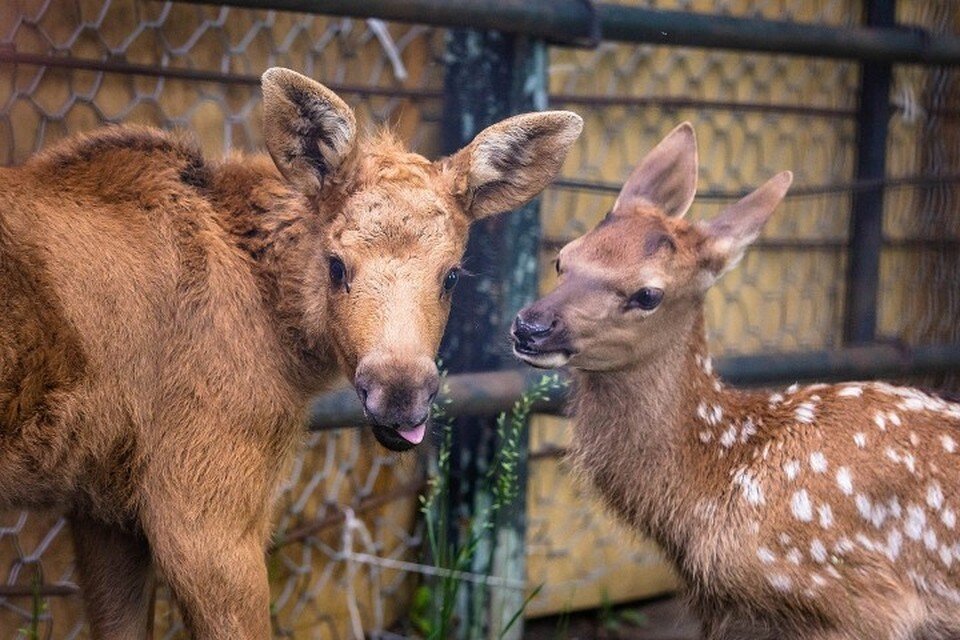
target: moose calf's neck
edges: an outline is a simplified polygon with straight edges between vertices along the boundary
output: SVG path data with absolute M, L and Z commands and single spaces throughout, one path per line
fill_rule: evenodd
M 215 169 L 212 178 L 212 198 L 219 203 L 220 223 L 241 252 L 247 256 L 267 311 L 273 318 L 277 334 L 289 356 L 288 373 L 305 395 L 315 393 L 326 385 L 337 372 L 336 360 L 324 326 L 327 320 L 325 298 L 305 299 L 302 279 L 309 261 L 322 259 L 323 251 L 316 239 L 324 237 L 322 222 L 325 218 L 316 214 L 307 198 L 288 186 L 266 155 L 232 158 Z M 306 331 L 303 323 L 304 311 L 309 305 L 318 321 L 315 331 Z

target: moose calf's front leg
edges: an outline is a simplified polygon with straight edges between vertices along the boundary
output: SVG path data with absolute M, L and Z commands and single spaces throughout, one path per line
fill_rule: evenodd
M 179 606 L 186 626 L 195 640 L 264 640 L 271 637 L 269 614 L 269 590 L 262 537 L 255 533 L 233 538 L 231 530 L 211 523 L 199 527 L 173 526 L 166 521 L 164 529 L 151 533 L 151 543 L 158 568 L 169 586 Z
M 70 516 L 70 523 L 81 584 L 85 598 L 87 616 L 94 638 L 101 640 L 132 640 L 146 637 L 153 582 L 153 576 L 148 544 L 142 534 L 127 531 L 80 516 Z

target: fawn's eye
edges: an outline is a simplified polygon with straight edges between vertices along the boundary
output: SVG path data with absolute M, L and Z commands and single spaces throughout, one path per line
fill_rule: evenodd
M 639 309 L 649 311 L 655 309 L 662 301 L 665 293 L 662 289 L 651 287 L 644 287 L 639 290 L 629 298 L 626 305 L 626 309 Z
M 443 292 L 448 295 L 456 286 L 460 278 L 460 268 L 454 267 L 449 270 L 446 275 L 443 282 Z
M 559 257 L 554 260 L 554 264 L 557 275 L 561 275 L 561 271 L 560 260 Z
M 343 262 L 339 257 L 331 256 L 329 259 L 329 271 L 331 283 L 333 286 L 337 288 L 346 286 L 348 291 L 350 287 L 346 285 L 346 268 Z

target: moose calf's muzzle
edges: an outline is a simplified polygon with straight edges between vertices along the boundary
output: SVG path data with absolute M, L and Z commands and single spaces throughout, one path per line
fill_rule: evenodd
M 439 374 L 433 361 L 428 357 L 402 358 L 373 354 L 363 358 L 357 367 L 354 383 L 366 414 L 373 424 L 374 435 L 383 446 L 395 451 L 402 451 L 412 448 L 424 439 L 431 405 L 439 389 Z

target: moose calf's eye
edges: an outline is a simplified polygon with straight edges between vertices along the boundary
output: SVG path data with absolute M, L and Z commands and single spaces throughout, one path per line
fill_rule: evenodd
M 456 286 L 460 277 L 460 271 L 458 268 L 454 268 L 449 270 L 444 279 L 443 284 L 443 289 L 444 293 L 450 293 Z
M 342 260 L 338 257 L 332 256 L 329 260 L 329 270 L 331 282 L 334 286 L 339 287 L 344 286 L 346 279 L 346 269 Z
M 650 287 L 644 287 L 631 296 L 627 304 L 627 309 L 640 309 L 649 311 L 655 309 L 662 301 L 664 294 L 662 289 Z

